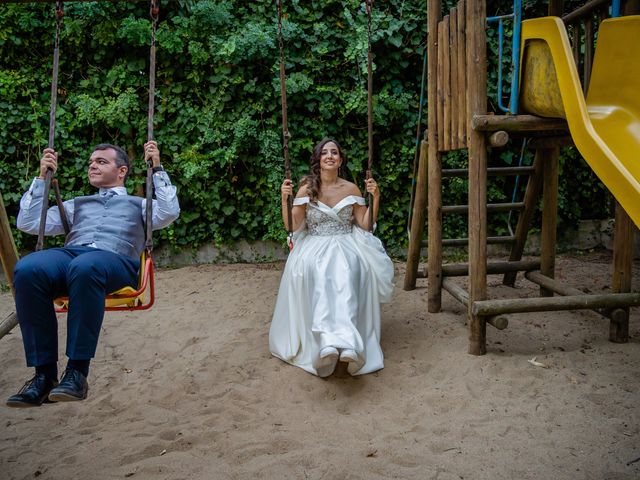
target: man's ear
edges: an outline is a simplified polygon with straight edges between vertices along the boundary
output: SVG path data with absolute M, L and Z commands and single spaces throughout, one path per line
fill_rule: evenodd
M 125 178 L 128 171 L 128 167 L 124 165 L 119 167 L 119 178 L 120 178 L 124 179 Z

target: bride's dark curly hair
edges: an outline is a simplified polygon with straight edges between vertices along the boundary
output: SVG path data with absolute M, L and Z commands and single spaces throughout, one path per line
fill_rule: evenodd
M 338 173 L 339 177 L 344 178 L 346 170 L 347 159 L 345 153 L 340 144 L 336 140 L 329 138 L 323 138 L 314 148 L 310 160 L 310 172 L 301 179 L 300 186 L 307 185 L 309 193 L 310 201 L 317 202 L 318 196 L 321 189 L 320 164 L 320 160 L 323 148 L 328 143 L 332 142 L 337 146 L 339 155 L 341 160 L 341 164 Z

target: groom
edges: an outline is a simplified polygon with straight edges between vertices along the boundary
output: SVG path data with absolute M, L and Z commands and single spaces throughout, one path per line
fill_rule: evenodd
M 136 285 L 141 255 L 145 245 L 145 220 L 146 199 L 128 195 L 124 185 L 130 169 L 129 157 L 122 148 L 108 143 L 96 146 L 89 160 L 88 173 L 89 183 L 100 190 L 97 194 L 79 197 L 63 202 L 70 228 L 64 247 L 44 250 L 27 255 L 18 261 L 14 274 L 17 312 L 28 366 L 35 368 L 35 374 L 18 393 L 10 397 L 6 402 L 9 407 L 32 407 L 47 402 L 84 400 L 87 396 L 89 364 L 94 356 L 104 315 L 104 299 L 106 295 L 128 285 Z M 178 217 L 180 210 L 175 188 L 160 163 L 160 154 L 155 141 L 144 144 L 145 159 L 152 161 L 155 192 L 152 209 L 153 229 L 159 229 L 168 225 Z M 46 171 L 57 169 L 57 153 L 52 149 L 45 149 L 40 164 L 40 174 L 22 198 L 16 225 L 21 231 L 38 234 Z M 58 347 L 57 321 L 52 300 L 64 294 L 70 298 L 67 320 L 66 354 L 69 362 L 59 383 L 57 369 Z M 56 235 L 64 233 L 58 206 L 48 209 L 45 234 Z

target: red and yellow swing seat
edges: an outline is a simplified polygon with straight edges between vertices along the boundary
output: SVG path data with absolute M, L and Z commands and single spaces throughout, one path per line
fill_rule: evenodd
M 124 287 L 108 295 L 105 299 L 105 310 L 110 311 L 145 310 L 151 308 L 155 300 L 154 275 L 154 265 L 153 260 L 149 252 L 145 250 L 142 254 L 140 260 L 141 267 L 139 272 L 138 287 L 128 286 Z M 69 301 L 69 297 L 59 297 L 54 300 L 55 310 L 58 313 L 64 313 L 68 311 Z

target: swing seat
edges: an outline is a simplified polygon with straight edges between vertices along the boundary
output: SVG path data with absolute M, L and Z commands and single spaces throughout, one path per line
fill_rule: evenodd
M 141 254 L 140 263 L 141 267 L 139 272 L 138 287 L 128 286 L 124 287 L 108 295 L 105 299 L 105 311 L 145 310 L 151 308 L 155 300 L 154 277 L 154 265 L 153 260 L 149 252 L 145 251 Z M 68 311 L 69 301 L 69 297 L 59 297 L 54 300 L 55 310 L 58 313 L 63 313 Z

